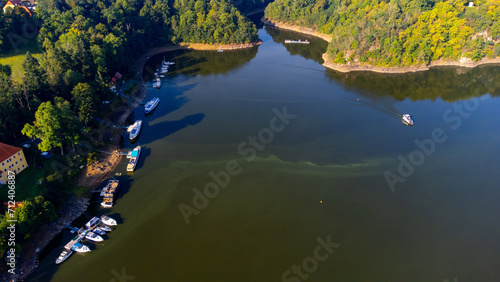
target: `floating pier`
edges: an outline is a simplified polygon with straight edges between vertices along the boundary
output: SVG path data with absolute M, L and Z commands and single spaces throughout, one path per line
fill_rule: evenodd
M 302 44 L 307 44 L 311 43 L 307 40 L 301 41 L 303 40 L 285 40 L 285 43 L 289 43 L 293 44 L 291 43 Z

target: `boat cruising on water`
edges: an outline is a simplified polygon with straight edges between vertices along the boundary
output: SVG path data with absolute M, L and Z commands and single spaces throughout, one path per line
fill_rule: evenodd
M 127 166 L 127 170 L 128 172 L 132 172 L 134 171 L 139 159 L 141 151 L 141 147 L 139 146 L 137 146 L 130 154 L 130 158 L 129 162 Z
M 72 250 L 64 250 L 57 259 L 55 263 L 58 264 L 59 264 L 66 260 L 73 252 Z
M 311 43 L 307 40 L 304 41 L 300 40 L 285 40 L 285 43 L 293 43 L 304 44 L 308 44 Z
M 107 186 L 108 187 L 106 192 L 104 195 L 103 201 L 101 204 L 102 207 L 108 208 L 112 207 L 115 199 L 118 193 L 119 185 L 119 181 L 117 180 L 109 180 Z
M 102 242 L 103 240 L 103 238 L 99 235 L 98 235 L 91 231 L 88 231 L 85 236 L 86 239 L 94 242 Z
M 130 132 L 129 135 L 130 140 L 133 140 L 137 138 L 140 132 L 142 125 L 142 120 L 138 120 L 132 125 L 127 129 L 129 129 L 128 131 Z
M 115 220 L 112 218 L 105 215 L 102 215 L 101 217 L 101 221 L 105 224 L 109 226 L 116 226 L 117 224 L 116 220 Z
M 409 114 L 405 114 L 403 115 L 402 116 L 402 120 L 403 124 L 404 124 L 408 126 L 412 126 L 414 125 L 414 121 L 413 120 Z
M 218 49 L 217 52 L 223 52 L 223 50 L 222 49 Z
M 82 253 L 89 252 L 91 251 L 89 247 L 81 243 L 75 243 L 72 248 L 73 251 L 80 252 Z
M 158 105 L 160 101 L 160 99 L 156 97 L 154 98 L 145 104 L 145 114 L 148 114 L 152 112 Z

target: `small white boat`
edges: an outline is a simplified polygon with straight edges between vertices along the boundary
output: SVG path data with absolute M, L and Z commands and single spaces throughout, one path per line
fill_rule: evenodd
M 91 241 L 96 242 L 102 242 L 103 240 L 104 239 L 100 236 L 91 231 L 90 231 L 86 233 L 85 238 Z
M 131 153 L 129 162 L 127 165 L 127 170 L 128 172 L 132 172 L 134 171 L 139 159 L 141 151 L 141 147 L 139 146 L 137 146 Z
M 75 243 L 72 248 L 73 251 L 80 252 L 82 253 L 89 252 L 91 251 L 89 247 L 81 243 Z
M 111 232 L 112 230 L 109 226 L 103 225 L 102 225 L 99 227 L 97 228 L 106 232 Z
M 73 252 L 72 250 L 66 250 L 64 251 L 63 251 L 57 259 L 55 263 L 58 264 L 59 264 L 66 260 Z
M 414 121 L 413 120 L 409 114 L 405 114 L 403 115 L 402 116 L 402 120 L 403 124 L 404 124 L 408 126 L 412 126 L 414 125 Z
M 223 52 L 223 50 L 222 49 L 218 49 L 217 52 Z
M 158 105 L 160 101 L 160 99 L 156 97 L 150 101 L 145 104 L 145 114 L 147 114 L 153 111 Z
M 115 220 L 112 218 L 105 215 L 102 215 L 101 218 L 102 222 L 107 225 L 110 226 L 116 226 L 117 224 L 116 220 Z
M 133 140 L 138 137 L 139 134 L 142 126 L 142 120 L 137 120 L 133 125 L 133 127 L 131 131 L 130 132 L 129 136 L 130 140 Z
M 99 227 L 98 227 L 94 229 L 93 230 L 92 232 L 98 235 L 103 236 L 107 233 L 102 229 Z

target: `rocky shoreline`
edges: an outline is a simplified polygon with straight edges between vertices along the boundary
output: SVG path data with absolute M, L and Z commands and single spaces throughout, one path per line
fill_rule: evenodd
M 500 59 L 493 59 L 483 58 L 482 60 L 474 62 L 474 61 L 464 59 L 459 61 L 449 61 L 441 60 L 433 61 L 428 65 L 417 66 L 403 67 L 386 67 L 366 65 L 358 63 L 348 64 L 336 64 L 331 61 L 325 52 L 322 57 L 324 61 L 323 66 L 334 70 L 343 73 L 351 72 L 356 71 L 364 71 L 382 73 L 388 73 L 397 74 L 417 72 L 426 71 L 431 68 L 440 67 L 453 67 L 472 68 L 483 65 L 492 64 L 500 64 Z
M 56 221 L 41 227 L 38 231 L 27 244 L 23 246 L 23 250 L 17 259 L 16 270 L 16 274 L 3 273 L 0 277 L 0 281 L 21 281 L 27 278 L 30 273 L 38 266 L 40 253 L 60 232 L 64 230 L 66 225 L 70 225 L 73 221 L 82 215 L 88 209 L 91 193 L 86 197 L 70 196 L 61 211 L 58 212 L 60 215 Z M 77 182 L 77 186 L 87 186 L 90 192 L 98 188 L 102 182 L 109 178 L 121 160 L 121 155 L 115 154 L 110 154 L 97 163 L 87 167 L 81 174 Z M 116 124 L 119 126 L 124 126 L 127 118 L 140 103 L 136 102 L 125 108 L 123 112 L 119 114 Z M 123 129 L 116 131 L 113 135 L 114 143 L 107 148 L 109 151 L 119 150 L 119 142 Z M 135 95 L 137 101 L 143 100 L 146 96 L 147 92 L 145 86 L 141 82 Z
M 491 59 L 485 58 L 479 61 L 473 61 L 467 58 L 463 58 L 458 61 L 448 61 L 442 60 L 432 61 L 430 64 L 426 65 L 403 67 L 388 67 L 374 66 L 357 62 L 358 63 L 344 64 L 337 64 L 332 62 L 326 52 L 322 56 L 324 61 L 323 66 L 330 69 L 343 73 L 359 71 L 397 74 L 417 72 L 426 71 L 434 67 L 456 67 L 473 68 L 481 65 L 494 64 L 500 64 L 500 58 Z M 275 27 L 311 35 L 322 39 L 328 42 L 332 39 L 330 35 L 323 34 L 311 29 L 271 20 L 264 17 L 261 20 L 264 24 Z

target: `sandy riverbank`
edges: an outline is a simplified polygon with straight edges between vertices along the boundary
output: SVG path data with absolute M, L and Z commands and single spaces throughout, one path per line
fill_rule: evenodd
M 265 17 L 262 17 L 261 20 L 264 24 L 278 28 L 289 30 L 306 34 L 314 36 L 322 39 L 328 42 L 330 42 L 331 39 L 331 35 L 324 34 L 308 28 L 298 26 L 285 23 L 283 23 L 271 20 Z
M 447 67 L 445 66 L 456 67 L 473 68 L 481 65 L 494 64 L 500 64 L 500 58 L 491 59 L 485 58 L 475 62 L 469 59 L 464 58 L 459 61 L 449 61 L 441 60 L 433 61 L 428 65 L 404 67 L 388 67 L 374 66 L 360 63 L 342 64 L 337 64 L 332 62 L 326 52 L 322 56 L 324 61 L 323 66 L 336 71 L 344 73 L 356 71 L 362 71 L 382 73 L 406 73 L 426 71 L 433 67 Z M 264 17 L 261 20 L 264 24 L 279 28 L 298 32 L 318 37 L 328 42 L 332 39 L 330 35 L 323 34 L 311 29 L 306 28 L 285 23 L 277 22 Z

